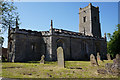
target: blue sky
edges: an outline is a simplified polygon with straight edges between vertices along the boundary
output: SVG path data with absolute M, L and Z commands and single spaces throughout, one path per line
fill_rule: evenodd
M 20 15 L 20 23 L 21 21 L 20 29 L 24 28 L 25 29 L 29 29 L 39 31 L 45 31 L 49 30 L 50 26 L 50 21 L 52 18 L 53 22 L 53 27 L 56 28 L 63 29 L 71 31 L 78 32 L 79 30 L 79 8 L 82 8 L 88 6 L 89 2 L 16 2 L 15 5 L 18 9 L 17 11 L 18 11 Z M 115 29 L 115 27 L 118 23 L 118 2 L 91 2 L 93 6 L 99 6 L 100 14 L 100 19 L 101 27 L 102 37 L 106 31 L 107 34 L 108 33 L 113 33 Z M 6 47 L 7 47 L 7 38 L 6 38 L 3 46 Z M 7 35 L 3 35 L 6 37 L 8 36 Z

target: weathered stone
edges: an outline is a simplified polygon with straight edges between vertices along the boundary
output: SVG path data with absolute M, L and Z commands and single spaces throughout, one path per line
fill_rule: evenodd
M 56 51 L 57 47 L 58 47 L 62 46 L 64 50 L 64 60 L 76 60 L 74 61 L 81 60 L 89 60 L 89 53 L 95 53 L 96 51 L 100 51 L 100 54 L 103 53 L 105 54 L 103 56 L 103 54 L 101 55 L 101 59 L 106 55 L 107 51 L 107 45 L 106 38 L 101 37 L 101 31 L 99 19 L 99 8 L 95 8 L 94 6 L 91 6 L 84 8 L 79 11 L 80 15 L 79 22 L 80 23 L 79 30 L 81 32 L 76 32 L 60 29 L 53 28 L 52 20 L 51 23 L 51 27 L 49 31 L 36 31 L 21 29 L 17 26 L 16 28 L 12 28 L 8 31 L 10 32 L 8 39 L 8 58 L 11 63 L 12 59 L 15 59 L 15 62 L 21 62 L 32 61 L 36 61 L 40 60 L 40 56 L 44 54 L 45 56 L 45 60 L 48 61 L 57 61 L 57 55 Z M 83 20 L 83 16 L 84 17 L 86 22 L 84 24 Z M 12 57 L 14 56 L 11 56 L 14 52 L 15 54 L 15 58 Z M 61 42 L 60 44 L 58 41 L 59 39 Z M 95 18 L 96 20 L 93 19 Z M 92 14 L 91 12 L 92 10 Z
M 90 61 L 92 66 L 98 66 L 98 62 L 96 60 L 94 55 L 92 53 L 90 56 Z
M 115 75 L 120 76 L 120 55 L 118 54 L 116 54 L 116 58 L 113 60 L 113 64 L 111 68 L 112 73 Z
M 91 7 L 91 5 L 90 4 L 88 8 L 81 8 L 81 9 L 79 9 L 79 12 L 80 14 L 79 15 L 81 16 L 79 17 L 80 21 L 79 22 L 80 25 L 79 25 L 79 31 L 82 32 L 83 34 L 92 35 L 97 37 L 101 37 L 101 32 L 100 32 L 101 30 L 100 30 L 100 22 L 98 21 L 96 22 L 97 24 L 92 23 L 92 22 L 95 22 L 94 18 L 95 18 L 95 15 L 96 17 L 99 17 L 98 13 L 99 13 L 99 10 L 97 8 L 94 8 L 95 10 L 97 10 L 97 11 L 93 11 L 94 13 L 90 13 L 89 11 L 91 10 L 92 11 L 92 9 L 91 8 L 93 8 L 93 6 Z M 88 22 L 87 20 L 92 20 L 92 22 Z M 92 24 L 90 28 L 90 25 L 87 24 Z M 91 15 L 91 19 L 90 18 L 88 18 Z M 96 26 L 99 28 L 96 28 Z M 87 14 L 84 14 L 87 13 Z M 95 31 L 95 30 L 97 30 Z M 90 7 L 91 7 L 91 8 Z M 85 22 L 85 23 L 84 23 Z M 97 32 L 96 32 L 97 31 Z
M 120 64 L 113 64 L 111 68 L 111 72 L 113 76 L 114 75 L 120 76 Z
M 111 60 L 111 58 L 110 54 L 107 54 L 107 59 L 110 60 Z
M 97 56 L 97 61 L 101 61 L 100 55 L 98 51 Z
M 116 76 L 120 76 L 120 55 L 118 54 L 117 54 L 115 59 L 113 59 L 113 63 L 109 63 L 105 64 L 105 69 L 107 72 L 107 74 L 116 75 Z
M 116 59 L 120 59 L 120 54 L 116 54 Z
M 43 54 L 41 57 L 40 63 L 43 64 L 45 63 L 44 59 L 45 57 Z
M 111 72 L 111 68 L 113 64 L 114 63 L 106 63 L 105 66 L 105 68 L 108 74 L 112 73 Z
M 113 64 L 114 63 L 107 63 L 106 62 L 105 67 L 106 70 L 110 69 Z
M 64 55 L 62 47 L 58 47 L 57 52 L 57 57 L 58 63 L 58 67 L 64 68 Z
M 120 55 L 118 54 L 116 54 L 116 58 L 114 59 L 113 60 L 113 64 L 120 64 Z

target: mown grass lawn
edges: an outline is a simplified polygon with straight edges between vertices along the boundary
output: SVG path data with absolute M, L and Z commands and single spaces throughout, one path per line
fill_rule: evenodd
M 57 62 L 47 62 L 46 60 L 45 64 L 40 64 L 39 61 L 38 62 L 30 63 L 17 63 L 3 62 L 2 65 L 2 77 L 9 78 L 117 78 L 117 76 L 106 75 L 104 74 L 99 74 L 97 73 L 97 69 L 104 68 L 104 65 L 107 63 L 112 63 L 112 61 L 109 61 L 99 62 L 100 66 L 96 66 L 94 67 L 90 65 L 90 61 L 65 61 L 65 67 L 67 68 L 58 68 L 57 66 Z M 72 67 L 76 68 L 76 67 L 79 69 L 69 69 Z

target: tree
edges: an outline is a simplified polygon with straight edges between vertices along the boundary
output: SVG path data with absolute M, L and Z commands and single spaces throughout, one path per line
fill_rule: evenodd
M 16 12 L 17 7 L 15 7 L 13 2 L 2 2 L 2 9 L 1 7 L 2 15 L 2 29 L 5 29 L 9 27 L 15 26 L 16 20 L 16 18 L 20 19 L 19 18 L 18 12 Z
M 108 40 L 109 39 L 111 38 L 111 34 L 109 33 L 107 33 Z
M 16 21 L 16 17 L 19 21 L 19 16 L 17 11 L 16 13 L 17 7 L 15 7 L 13 2 L 11 2 L 1 1 L 0 4 L 0 34 L 4 34 L 2 33 L 7 30 L 9 27 L 9 29 L 14 26 L 15 26 Z M 2 36 L 0 36 L 0 41 L 4 40 Z
M 110 39 L 110 40 L 107 45 L 108 53 L 109 53 L 113 56 L 117 55 L 115 54 L 120 54 L 120 25 L 119 23 L 116 27 L 116 29 L 113 33 L 113 34 Z

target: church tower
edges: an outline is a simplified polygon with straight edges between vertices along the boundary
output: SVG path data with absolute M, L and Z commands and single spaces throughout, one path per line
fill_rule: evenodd
M 79 8 L 79 32 L 84 34 L 87 35 L 96 36 L 97 37 L 101 37 L 101 31 L 99 17 L 99 7 L 96 7 L 92 6 L 92 4 L 90 2 L 88 6 L 83 8 Z

